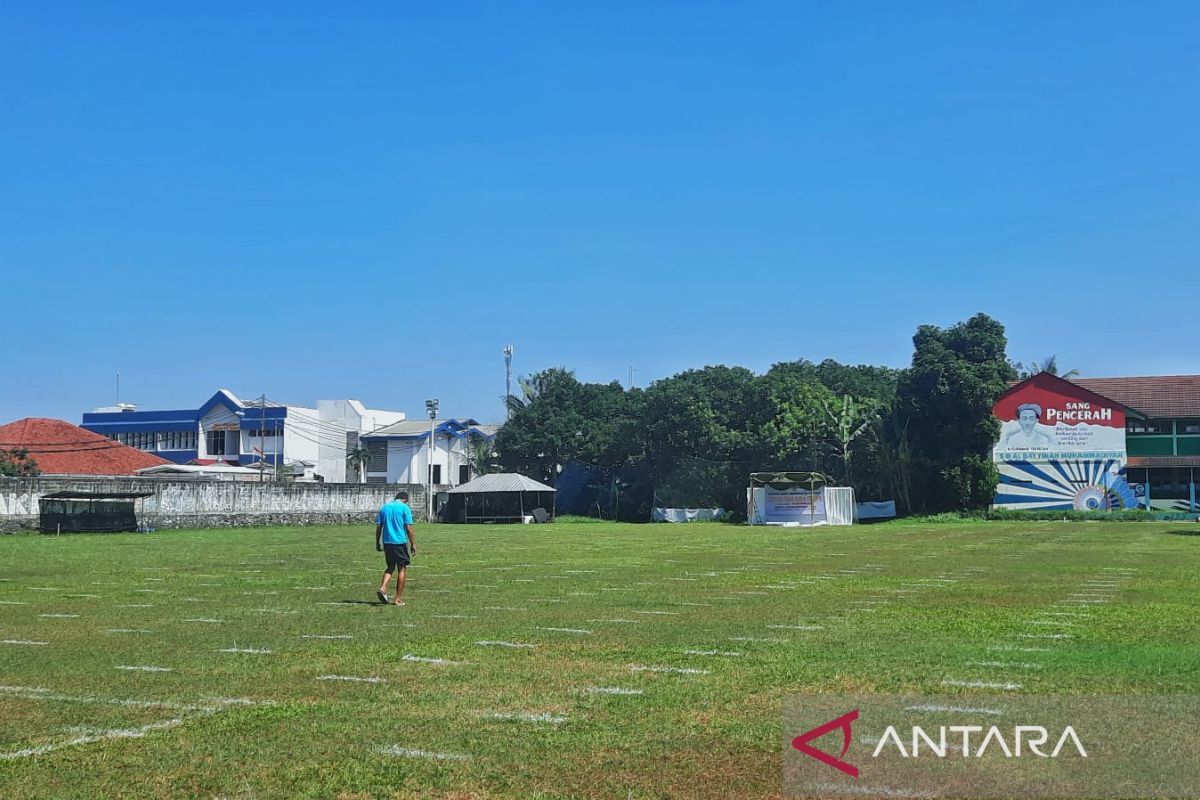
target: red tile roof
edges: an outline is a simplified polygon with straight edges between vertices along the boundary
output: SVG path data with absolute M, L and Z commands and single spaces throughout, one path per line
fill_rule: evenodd
M 1152 418 L 1200 417 L 1200 375 L 1129 377 L 1123 378 L 1072 378 L 1070 382 L 1141 412 Z
M 133 475 L 137 469 L 171 463 L 160 457 L 120 443 L 62 420 L 43 418 L 27 418 L 0 426 L 0 450 L 26 449 L 44 474 L 113 475 Z

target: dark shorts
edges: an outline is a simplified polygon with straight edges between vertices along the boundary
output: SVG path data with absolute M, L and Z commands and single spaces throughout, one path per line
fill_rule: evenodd
M 386 559 L 388 572 L 393 572 L 400 568 L 408 566 L 410 562 L 410 556 L 408 544 L 384 544 L 384 554 Z

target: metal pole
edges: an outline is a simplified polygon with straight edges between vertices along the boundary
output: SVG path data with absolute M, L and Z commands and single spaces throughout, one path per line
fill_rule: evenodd
M 260 427 L 259 431 L 260 447 L 260 483 L 264 482 L 265 454 L 265 409 L 266 397 L 264 392 L 260 399 Z
M 427 498 L 428 514 L 427 521 L 431 522 L 433 517 L 433 467 L 434 447 L 435 425 L 435 419 L 431 416 L 431 423 L 429 445 L 428 470 L 428 485 Z
M 511 383 L 511 366 L 513 353 L 514 349 L 512 345 L 504 346 L 503 352 L 505 357 L 506 377 L 506 393 L 505 400 L 506 422 L 511 418 L 511 410 L 509 398 L 512 396 Z

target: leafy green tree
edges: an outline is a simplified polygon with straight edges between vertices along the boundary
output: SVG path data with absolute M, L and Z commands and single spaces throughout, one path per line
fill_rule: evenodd
M 609 384 L 583 384 L 567 369 L 556 368 L 537 373 L 529 378 L 532 391 L 529 401 L 515 408 L 512 417 L 497 434 L 496 447 L 503 467 L 552 484 L 561 468 L 573 460 L 604 466 L 618 466 L 629 462 L 640 449 L 640 441 L 635 433 L 640 392 L 627 392 L 615 381 Z
M 474 433 L 469 436 L 468 443 L 468 455 L 472 477 L 476 477 L 493 473 L 498 470 L 495 441 L 489 437 Z
M 7 450 L 0 449 L 0 475 L 7 476 L 35 476 L 41 474 L 41 469 L 29 455 L 28 449 L 23 448 Z
M 991 413 L 995 401 L 1017 374 L 1005 356 L 1006 339 L 1003 326 L 987 315 L 978 314 L 945 330 L 928 324 L 920 327 L 915 335 L 912 366 L 899 379 L 894 424 L 907 432 L 909 452 L 910 511 L 929 512 L 986 508 L 992 501 L 998 476 L 990 454 L 999 433 L 999 423 Z

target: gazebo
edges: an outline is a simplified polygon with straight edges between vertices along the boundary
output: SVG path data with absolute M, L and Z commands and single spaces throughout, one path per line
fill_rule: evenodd
M 512 522 L 518 523 L 533 522 L 544 522 L 553 519 L 555 488 L 515 473 L 497 473 L 482 476 L 449 490 L 445 518 L 449 522 L 479 523 Z

